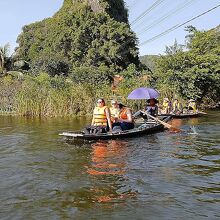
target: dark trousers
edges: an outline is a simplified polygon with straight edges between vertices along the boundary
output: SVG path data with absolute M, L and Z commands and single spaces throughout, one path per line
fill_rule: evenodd
M 112 126 L 114 129 L 114 126 L 120 126 L 122 130 L 127 130 L 135 128 L 134 127 L 134 123 L 128 122 L 115 122 L 115 124 L 114 122 Z
M 82 131 L 86 134 L 92 134 L 101 133 L 105 133 L 109 131 L 109 127 L 107 126 L 89 126 L 87 127 Z

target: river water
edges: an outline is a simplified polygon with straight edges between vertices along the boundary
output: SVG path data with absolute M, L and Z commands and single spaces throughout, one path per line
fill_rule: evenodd
M 122 140 L 101 141 L 93 143 L 82 143 L 68 144 L 57 133 L 68 130 L 78 130 L 90 122 L 84 118 L 36 119 L 21 118 L 13 116 L 0 116 L 0 219 L 111 219 L 220 219 L 220 111 L 210 111 L 206 117 L 177 121 L 183 131 L 179 133 L 172 133 L 168 131 L 141 137 Z

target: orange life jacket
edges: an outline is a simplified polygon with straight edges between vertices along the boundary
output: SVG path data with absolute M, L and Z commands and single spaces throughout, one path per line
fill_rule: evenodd
M 107 126 L 107 119 L 106 115 L 105 110 L 107 107 L 108 106 L 104 106 L 102 107 L 95 107 L 93 114 L 94 120 L 94 125 L 97 126 L 101 126 L 99 125 L 106 126 Z
M 127 115 L 126 111 L 127 113 L 127 108 L 123 108 L 120 113 L 119 116 L 120 119 L 127 120 L 128 119 Z

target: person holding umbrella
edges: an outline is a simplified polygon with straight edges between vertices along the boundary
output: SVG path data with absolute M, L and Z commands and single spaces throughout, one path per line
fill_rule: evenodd
M 146 112 L 151 115 L 155 117 L 159 116 L 158 115 L 158 105 L 157 107 L 158 100 L 157 100 L 153 98 L 152 99 L 148 99 L 147 102 L 148 104 L 146 108 Z
M 158 101 L 159 100 L 157 100 L 153 98 L 154 99 L 149 99 L 145 102 L 147 102 L 147 104 L 144 110 L 143 111 L 141 110 L 138 111 L 132 116 L 137 117 L 141 117 L 145 119 L 149 119 L 149 116 L 148 118 L 147 114 L 151 115 L 151 116 L 156 117 L 158 116 L 158 104 L 157 106 Z M 143 112 L 148 113 L 146 114 L 143 113 Z
M 147 100 L 147 105 L 144 110 L 147 113 L 153 116 L 153 117 L 158 115 L 158 108 L 157 103 L 158 103 L 157 99 L 159 96 L 159 92 L 156 90 L 152 88 L 149 88 L 141 87 L 134 90 L 128 95 L 128 99 L 143 99 Z M 145 115 L 147 114 L 143 115 L 143 111 L 140 110 L 134 114 L 134 117 L 140 116 L 144 118 L 149 118 Z

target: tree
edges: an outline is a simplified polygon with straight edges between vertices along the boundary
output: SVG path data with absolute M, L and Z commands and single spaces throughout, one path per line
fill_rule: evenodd
M 126 68 L 129 64 L 133 63 L 137 69 L 141 67 L 138 56 L 137 40 L 135 35 L 130 29 L 127 16 L 127 10 L 125 9 L 123 0 L 104 0 L 100 1 L 92 0 L 74 0 L 64 0 L 64 3 L 60 10 L 52 17 L 23 27 L 23 31 L 17 39 L 19 46 L 16 52 L 19 58 L 26 60 L 34 70 L 40 72 L 40 65 L 35 65 L 40 63 L 46 71 L 49 69 L 51 61 L 54 60 L 54 63 L 58 63 L 56 73 L 60 71 L 59 66 L 65 66 L 64 70 L 61 74 L 68 75 L 73 75 L 80 72 L 79 69 L 86 68 L 91 68 L 91 71 L 87 71 L 87 74 L 92 74 L 94 69 L 99 69 L 99 67 L 104 65 L 109 70 L 106 70 L 106 78 L 110 79 L 113 72 L 116 74 Z M 54 73 L 49 72 L 52 76 Z
M 7 67 L 9 66 L 10 58 L 8 56 L 9 52 L 9 48 L 10 46 L 11 45 L 7 44 L 2 47 L 0 47 L 0 76 L 3 76 L 7 74 Z
M 219 101 L 220 99 L 219 95 L 220 91 L 220 62 L 219 58 L 220 52 L 220 33 L 218 29 L 214 29 L 207 31 L 199 31 L 194 28 L 190 27 L 189 30 L 189 35 L 187 35 L 187 41 L 188 51 L 175 50 L 174 53 L 169 50 L 168 55 L 162 56 L 160 58 L 157 62 L 157 68 L 155 76 L 158 87 L 165 87 L 174 94 L 178 94 L 184 98 L 195 98 L 199 101 L 206 99 Z M 176 47 L 178 45 L 173 45 Z
M 174 55 L 179 52 L 182 52 L 183 50 L 184 45 L 182 45 L 178 44 L 176 38 L 175 41 L 173 45 L 171 46 L 166 46 L 165 54 L 170 55 Z

